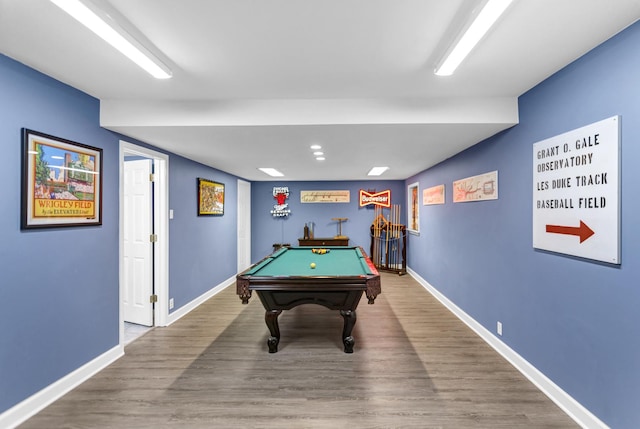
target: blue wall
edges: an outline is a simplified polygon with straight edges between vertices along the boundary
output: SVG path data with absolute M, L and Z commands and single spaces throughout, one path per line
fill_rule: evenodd
M 174 217 L 169 224 L 170 245 L 169 254 L 169 296 L 174 299 L 174 311 L 186 304 L 237 273 L 237 177 L 171 154 L 169 180 L 170 208 L 174 210 Z M 197 216 L 197 178 L 203 178 L 225 184 L 224 216 Z
M 369 254 L 370 236 L 369 228 L 374 219 L 374 211 L 371 206 L 359 207 L 359 189 L 382 191 L 391 190 L 391 204 L 402 206 L 401 218 L 406 224 L 406 213 L 404 209 L 406 203 L 404 181 L 380 181 L 304 182 L 258 182 L 252 183 L 251 195 L 252 205 L 252 262 L 255 263 L 273 251 L 273 243 L 287 243 L 298 246 L 298 238 L 303 237 L 305 223 L 311 222 L 315 224 L 315 237 L 332 237 L 338 234 L 337 222 L 330 219 L 338 217 L 349 218 L 342 225 L 342 234 L 349 237 L 349 244 L 360 246 Z M 350 203 L 300 203 L 300 194 L 301 190 L 350 190 Z M 288 218 L 275 218 L 270 213 L 276 203 L 272 193 L 275 186 L 289 186 L 290 195 L 287 201 L 291 213 Z M 385 217 L 389 213 L 385 208 Z
M 520 97 L 520 124 L 509 129 L 428 170 L 408 179 L 405 183 L 420 182 L 420 188 L 446 183 L 447 205 L 421 207 L 421 237 L 410 236 L 409 266 L 488 330 L 495 333 L 497 320 L 503 323 L 503 341 L 604 422 L 615 428 L 640 428 L 640 288 L 640 241 L 637 161 L 640 157 L 640 24 L 635 24 Z M 534 250 L 532 246 L 532 145 L 536 142 L 615 115 L 621 115 L 621 231 L 621 265 L 609 265 L 554 253 Z M 499 170 L 499 201 L 452 204 L 451 181 L 494 170 Z
M 8 408 L 117 345 L 119 340 L 118 263 L 118 153 L 117 138 L 98 126 L 99 104 L 97 100 L 0 55 L 0 148 L 7 157 L 0 171 L 2 206 L 0 213 L 0 260 L 2 270 L 0 334 L 0 412 Z M 103 149 L 103 226 L 98 226 L 20 231 L 21 174 L 21 127 L 31 129 Z
M 0 170 L 0 238 L 0 266 L 2 273 L 0 300 L 3 305 L 0 320 L 0 414 L 83 365 L 119 344 L 119 281 L 118 277 L 119 139 L 155 149 L 138 141 L 102 129 L 99 125 L 99 101 L 0 54 L 0 148 L 8 156 Z M 175 217 L 170 222 L 169 296 L 174 298 L 176 310 L 236 273 L 237 177 L 171 154 L 169 162 L 169 206 L 175 210 Z M 29 230 L 20 230 L 21 173 L 21 131 L 23 127 L 103 149 L 103 226 Z M 196 216 L 197 176 L 226 184 L 225 214 L 221 217 L 200 217 Z

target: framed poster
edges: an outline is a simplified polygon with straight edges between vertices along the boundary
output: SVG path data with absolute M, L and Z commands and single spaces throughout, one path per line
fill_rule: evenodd
M 411 234 L 419 235 L 419 203 L 418 182 L 408 185 L 408 224 L 407 229 Z
M 97 148 L 27 129 L 22 129 L 22 176 L 21 229 L 37 228 L 102 225 L 102 149 Z
M 198 216 L 220 216 L 224 214 L 224 203 L 225 185 L 221 183 L 216 182 L 201 178 L 197 178 L 198 192 Z
M 458 180 L 453 182 L 453 203 L 468 202 L 472 202 L 488 200 L 494 200 L 498 199 L 498 170 Z
M 436 205 L 445 204 L 445 184 L 434 186 L 423 190 L 423 205 Z
M 350 190 L 316 190 L 310 191 L 300 190 L 300 203 L 350 203 Z

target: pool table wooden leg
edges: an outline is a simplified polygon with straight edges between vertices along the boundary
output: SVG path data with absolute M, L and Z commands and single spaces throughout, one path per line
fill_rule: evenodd
M 265 320 L 268 328 L 271 334 L 267 341 L 269 353 L 276 353 L 278 346 L 280 338 L 280 334 L 278 322 L 277 318 L 281 314 L 282 310 L 267 310 L 265 314 Z
M 356 322 L 356 314 L 355 310 L 341 310 L 340 313 L 344 319 L 343 337 L 344 351 L 346 353 L 353 353 L 353 348 L 355 341 L 351 334 L 353 328 Z

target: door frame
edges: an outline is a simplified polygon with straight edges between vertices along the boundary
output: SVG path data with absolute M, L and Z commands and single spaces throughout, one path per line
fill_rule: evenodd
M 169 211 L 168 206 L 169 197 L 168 182 L 169 155 L 158 152 L 120 139 L 119 150 L 119 304 L 120 345 L 124 345 L 124 314 L 122 301 L 124 280 L 124 170 L 125 156 L 139 156 L 151 159 L 153 163 L 154 178 L 153 215 L 154 230 L 159 240 L 153 243 L 154 249 L 153 273 L 154 281 L 154 291 L 157 296 L 157 301 L 154 306 L 154 326 L 166 326 L 168 318 L 168 270 L 169 240 L 168 215 Z
M 238 217 L 237 222 L 238 226 L 237 233 L 237 271 L 240 272 L 248 268 L 251 264 L 251 182 L 239 179 L 237 181 L 238 212 L 237 215 Z M 240 227 L 246 223 L 242 221 L 246 219 L 248 228 L 244 233 L 246 237 L 244 241 L 248 242 L 248 246 L 244 246 L 241 242 L 242 241 Z M 249 209 L 249 210 L 245 212 L 241 209 L 244 202 Z M 245 266 L 240 265 L 247 259 L 248 264 Z M 241 201 L 244 197 L 245 201 Z M 244 250 L 245 254 L 241 254 Z M 247 193 L 243 191 L 249 191 Z

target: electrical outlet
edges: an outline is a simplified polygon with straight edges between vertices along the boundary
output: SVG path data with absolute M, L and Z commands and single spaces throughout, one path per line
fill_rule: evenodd
M 497 334 L 501 336 L 502 336 L 502 324 L 499 320 L 497 323 Z
M 174 300 L 172 297 L 169 301 L 169 309 L 173 309 L 174 307 Z

